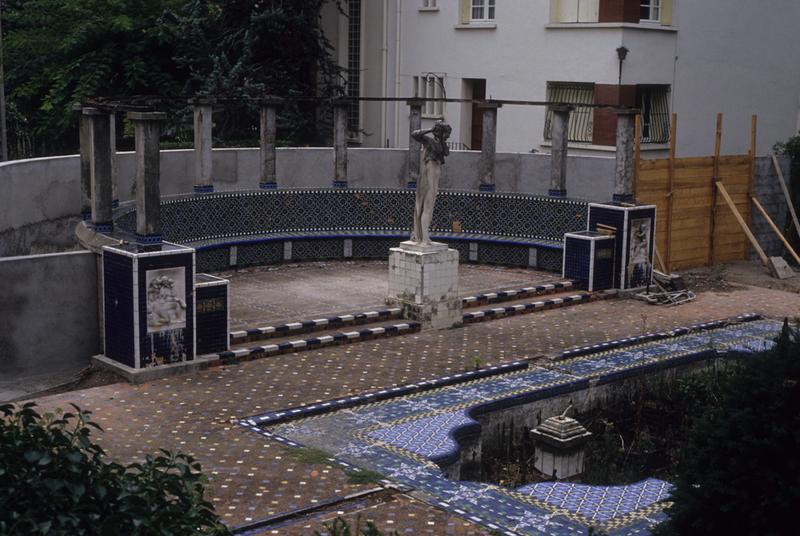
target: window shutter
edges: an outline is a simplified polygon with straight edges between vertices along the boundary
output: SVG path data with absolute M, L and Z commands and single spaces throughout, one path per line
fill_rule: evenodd
M 673 13 L 673 0 L 662 0 L 661 7 L 661 24 L 666 26 L 672 25 Z
M 471 0 L 459 0 L 459 22 L 462 24 L 469 24 L 471 19 Z

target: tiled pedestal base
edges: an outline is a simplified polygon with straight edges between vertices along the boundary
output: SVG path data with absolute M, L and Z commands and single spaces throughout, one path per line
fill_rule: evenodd
M 462 324 L 462 302 L 458 294 L 458 251 L 447 248 L 446 244 L 434 243 L 425 246 L 409 241 L 403 243 L 397 248 L 391 248 L 389 258 L 389 288 L 387 303 L 402 308 L 404 317 L 421 322 L 424 328 L 442 329 Z

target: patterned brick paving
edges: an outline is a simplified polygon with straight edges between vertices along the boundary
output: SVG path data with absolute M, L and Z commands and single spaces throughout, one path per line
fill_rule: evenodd
M 114 458 L 127 463 L 161 447 L 186 451 L 196 456 L 210 476 L 210 496 L 225 521 L 233 526 L 313 504 L 332 496 L 352 493 L 366 487 L 349 484 L 347 477 L 338 467 L 301 463 L 281 447 L 232 424 L 230 419 L 438 376 L 487 363 L 555 353 L 561 349 L 753 311 L 773 318 L 800 315 L 800 295 L 773 290 L 748 287 L 728 293 L 705 292 L 695 302 L 674 308 L 656 307 L 628 299 L 607 300 L 530 315 L 521 315 L 450 330 L 428 332 L 259 360 L 136 386 L 117 384 L 39 399 L 39 404 L 49 408 L 66 406 L 70 401 L 95 412 L 96 420 L 107 430 L 98 440 Z M 481 532 L 462 521 L 414 502 L 399 500 L 370 509 L 384 525 L 403 534 L 472 534 Z M 290 534 L 307 534 L 301 526 Z

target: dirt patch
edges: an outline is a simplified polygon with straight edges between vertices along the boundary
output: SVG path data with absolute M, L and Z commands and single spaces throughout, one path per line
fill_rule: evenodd
M 772 277 L 769 270 L 756 261 L 741 261 L 708 268 L 697 268 L 679 272 L 683 278 L 688 288 L 696 292 L 712 291 L 717 292 L 731 292 L 741 289 L 746 286 L 750 286 L 784 291 L 794 293 L 800 293 L 800 273 L 794 277 L 782 280 Z

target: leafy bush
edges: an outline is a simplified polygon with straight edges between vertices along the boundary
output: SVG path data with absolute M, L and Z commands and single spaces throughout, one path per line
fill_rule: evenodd
M 719 402 L 696 408 L 700 416 L 692 428 L 679 456 L 678 475 L 671 499 L 675 503 L 667 512 L 670 518 L 653 532 L 661 536 L 684 534 L 700 535 L 733 534 L 777 535 L 794 533 L 789 527 L 795 526 L 797 506 L 800 502 L 800 458 L 797 454 L 800 443 L 800 331 L 790 328 L 787 321 L 775 348 L 761 356 L 747 360 L 721 385 Z
M 790 156 L 795 161 L 800 161 L 800 132 L 797 134 L 789 138 L 784 142 L 777 142 L 773 147 L 773 151 L 777 154 L 785 154 Z
M 204 499 L 205 479 L 198 464 L 189 456 L 162 450 L 159 455 L 146 457 L 146 461 L 125 466 L 106 461 L 103 449 L 91 441 L 91 429 L 103 430 L 89 419 L 90 413 L 72 405 L 76 412 L 40 415 L 32 402 L 19 407 L 0 405 L 0 534 L 53 535 L 137 535 L 230 534 L 220 521 L 211 504 Z

